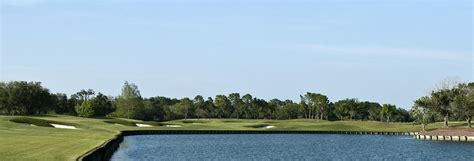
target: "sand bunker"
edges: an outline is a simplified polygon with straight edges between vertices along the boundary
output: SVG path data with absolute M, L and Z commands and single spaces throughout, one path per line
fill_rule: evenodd
M 70 129 L 78 129 L 74 126 L 65 125 L 55 124 L 49 124 L 51 125 L 55 128 Z
M 153 127 L 151 125 L 145 124 L 136 123 L 136 126 L 141 127 Z
M 263 126 L 265 127 L 261 127 L 267 129 L 271 128 L 275 128 L 275 126 Z
M 179 125 L 167 125 L 164 127 L 182 127 Z

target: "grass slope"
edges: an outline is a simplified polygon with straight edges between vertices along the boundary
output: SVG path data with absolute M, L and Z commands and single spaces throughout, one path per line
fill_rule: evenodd
M 162 123 L 150 121 L 141 123 L 153 125 L 155 127 L 137 127 L 133 124 L 142 122 L 138 120 L 107 118 L 103 119 L 93 119 L 76 117 L 59 115 L 47 115 L 45 116 L 0 116 L 0 160 L 74 160 L 91 149 L 98 146 L 123 130 L 161 130 L 165 129 L 182 130 L 307 130 L 330 131 L 385 131 L 398 132 L 421 131 L 421 126 L 407 123 L 385 123 L 373 121 L 326 121 L 304 120 L 285 120 L 279 121 L 271 120 L 245 120 L 223 119 L 177 120 Z M 28 121 L 33 122 L 48 122 L 61 123 L 75 126 L 80 129 L 73 130 L 71 129 L 58 129 L 50 127 L 34 126 L 27 125 Z M 428 129 L 435 129 L 442 126 L 441 122 L 428 125 Z M 264 129 L 254 128 L 258 125 L 270 125 L 276 127 L 271 129 Z M 171 128 L 160 125 L 180 125 L 180 128 Z M 462 123 L 451 123 L 452 126 L 466 126 Z M 14 123 L 15 120 L 23 121 L 23 123 Z

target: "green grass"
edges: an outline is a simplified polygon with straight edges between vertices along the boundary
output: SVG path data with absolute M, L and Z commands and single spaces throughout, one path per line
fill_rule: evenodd
M 109 120 L 105 120 L 104 122 L 117 125 L 117 124 L 119 125 L 132 126 L 136 126 L 136 123 L 138 123 L 134 121 L 130 121 L 121 119 L 111 119 Z
M 201 124 L 205 123 L 209 123 L 212 121 L 206 120 L 200 120 L 192 119 L 194 120 L 185 119 L 187 120 L 182 120 L 183 123 L 196 123 Z
M 226 123 L 239 122 L 243 122 L 241 120 L 231 119 L 221 119 L 222 122 Z
M 197 119 L 177 120 L 165 122 L 146 121 L 112 118 L 93 119 L 59 115 L 31 116 L 4 116 L 0 115 L 0 160 L 64 160 L 74 160 L 81 155 L 98 146 L 117 135 L 121 130 L 166 130 L 170 129 L 175 130 L 306 130 L 329 131 L 382 131 L 398 132 L 421 131 L 420 125 L 413 125 L 409 123 L 387 123 L 372 121 L 320 121 L 299 119 L 295 120 L 248 120 L 226 119 Z M 59 129 L 50 127 L 38 126 L 40 124 L 45 125 L 45 123 L 56 123 L 76 126 L 79 129 Z M 435 129 L 442 126 L 442 123 L 435 123 L 427 126 L 428 129 Z M 136 127 L 135 123 L 140 123 L 152 125 L 155 127 Z M 465 123 L 451 123 L 451 127 L 465 127 Z M 270 129 L 256 128 L 262 125 L 270 125 L 276 127 Z M 169 128 L 162 125 L 178 125 L 182 128 Z M 27 124 L 39 124 L 36 126 L 31 126 Z
M 171 125 L 175 125 L 177 124 L 173 124 L 164 122 L 148 121 L 145 121 L 141 123 L 154 126 L 162 126 Z

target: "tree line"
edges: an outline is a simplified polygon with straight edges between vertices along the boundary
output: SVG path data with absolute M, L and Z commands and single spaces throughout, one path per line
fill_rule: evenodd
M 432 104 L 422 107 L 418 101 L 413 108 L 410 112 L 391 104 L 380 104 L 376 102 L 360 101 L 355 98 L 349 98 L 332 102 L 324 94 L 308 92 L 300 96 L 300 101 L 274 99 L 268 100 L 257 98 L 249 94 L 232 93 L 227 95 L 219 95 L 205 98 L 200 95 L 190 98 L 171 98 L 160 96 L 143 98 L 137 86 L 133 83 L 125 82 L 120 95 L 115 97 L 102 94 L 91 89 L 83 90 L 69 96 L 62 93 L 52 93 L 39 82 L 11 81 L 13 82 L 0 82 L 0 114 L 15 115 L 22 115 L 45 114 L 49 113 L 62 114 L 84 117 L 117 117 L 147 120 L 165 121 L 169 120 L 195 118 L 222 118 L 245 119 L 276 119 L 280 120 L 293 119 L 336 120 L 369 120 L 389 122 L 406 122 L 419 121 L 417 110 L 425 108 L 435 112 L 434 107 L 441 107 L 441 104 Z M 456 110 L 449 110 L 449 112 L 462 111 L 460 107 L 466 99 L 472 99 L 470 94 L 464 98 L 456 98 L 456 104 L 448 103 L 450 108 L 456 106 Z M 423 116 L 427 120 L 427 109 Z
M 469 83 L 456 83 L 453 85 L 445 84 L 431 92 L 430 95 L 424 96 L 414 101 L 414 106 L 412 107 L 411 114 L 415 120 L 417 122 L 421 123 L 424 131 L 426 124 L 437 121 L 443 121 L 443 127 L 448 127 L 449 120 L 465 120 L 468 126 L 468 127 L 472 127 L 471 124 L 472 117 L 474 116 L 474 82 Z

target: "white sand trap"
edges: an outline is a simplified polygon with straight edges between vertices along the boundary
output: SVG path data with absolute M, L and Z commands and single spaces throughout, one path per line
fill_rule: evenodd
M 64 125 L 56 124 L 49 124 L 56 128 L 69 129 L 78 129 L 74 126 Z
M 173 128 L 179 127 L 183 127 L 179 125 L 167 125 L 164 127 L 175 127 Z
M 201 123 L 191 123 L 194 124 L 203 124 Z
M 270 128 L 275 128 L 275 126 L 264 126 L 263 128 L 269 129 Z
M 151 125 L 145 124 L 136 123 L 136 126 L 141 127 L 153 127 Z
M 115 123 L 114 125 L 123 126 L 125 125 Z

